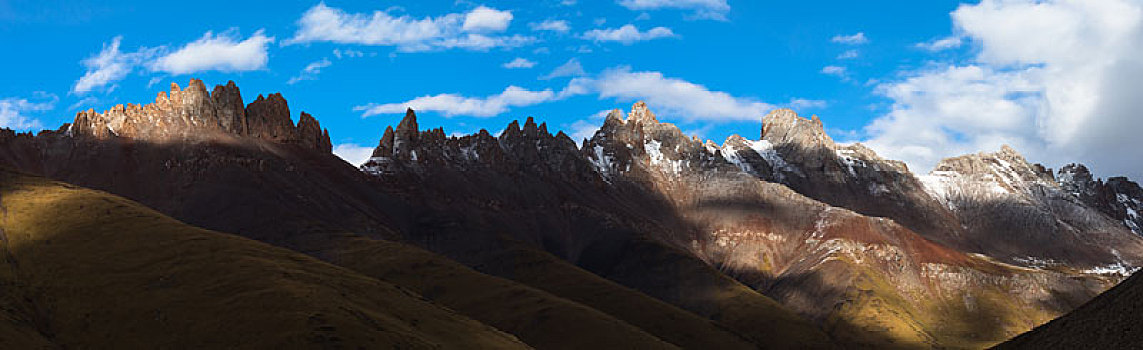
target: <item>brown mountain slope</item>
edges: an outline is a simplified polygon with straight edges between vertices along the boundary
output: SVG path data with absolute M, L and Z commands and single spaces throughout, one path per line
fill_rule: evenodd
M 1143 346 L 1143 274 L 1137 273 L 1118 285 L 1071 312 L 1000 345 L 995 349 L 1137 349 Z
M 74 129 L 67 131 L 0 136 L 0 161 L 30 172 L 122 195 L 186 222 L 222 232 L 229 232 L 296 250 L 345 265 L 374 278 L 390 278 L 390 282 L 440 298 L 441 302 L 461 312 L 478 312 L 474 306 L 517 312 L 490 315 L 468 314 L 502 329 L 522 332 L 520 336 L 538 347 L 597 345 L 609 340 L 621 341 L 612 348 L 631 344 L 650 335 L 684 348 L 741 348 L 754 346 L 714 322 L 595 275 L 536 248 L 503 237 L 471 234 L 450 215 L 438 214 L 437 208 L 419 205 L 378 188 L 382 184 L 326 151 L 293 142 L 282 142 L 249 135 L 220 133 L 212 128 L 177 139 L 154 138 L 145 133 L 139 139 L 107 135 L 102 138 L 79 134 Z M 406 232 L 424 232 L 427 238 L 446 230 L 458 232 L 448 244 L 470 259 L 461 262 L 477 270 L 448 268 L 447 258 L 414 253 L 398 255 L 410 260 L 381 260 L 396 266 L 413 266 L 426 262 L 445 266 L 441 273 L 456 273 L 456 281 L 443 279 L 427 284 L 413 276 L 385 274 L 398 270 L 371 262 L 370 250 L 389 246 L 378 239 L 400 237 Z M 515 311 L 518 301 L 510 296 L 492 295 L 482 300 L 488 305 L 476 305 L 463 298 L 470 288 L 524 292 L 522 297 L 544 303 Z M 606 329 L 610 332 L 552 342 L 570 329 Z M 536 288 L 522 288 L 503 285 L 504 280 L 485 276 L 481 272 L 495 274 Z M 613 326 L 617 319 L 646 331 L 629 334 L 630 328 Z M 610 320 L 586 308 L 568 305 L 569 301 L 610 314 Z M 546 317 L 542 327 L 520 323 L 521 321 Z M 422 246 L 437 251 L 442 241 L 427 240 Z M 283 100 L 277 119 L 289 119 Z M 375 241 L 379 247 L 355 246 L 362 241 Z M 81 122 L 102 121 L 89 112 Z M 197 107 L 204 111 L 214 107 L 209 104 Z M 108 112 L 113 122 L 118 112 Z M 359 251 L 342 251 L 351 246 Z M 129 130 L 121 124 L 115 130 Z M 137 130 L 155 130 L 140 126 Z M 563 310 L 552 315 L 551 309 Z
M 823 166 L 808 160 L 784 159 L 768 140 L 751 141 L 735 136 L 722 147 L 687 137 L 674 125 L 659 122 L 646 106 L 638 102 L 625 119 L 619 110 L 610 113 L 601 129 L 583 146 L 583 151 L 612 183 L 637 183 L 666 198 L 671 205 L 662 211 L 675 213 L 686 229 L 655 231 L 653 237 L 689 252 L 823 326 L 835 339 L 848 347 L 897 348 L 981 348 L 1009 338 L 1072 308 L 1110 286 L 1114 280 L 1093 274 L 1022 268 L 1001 263 L 989 258 L 965 253 L 933 241 L 890 219 L 868 216 L 811 199 L 781 184 L 758 178 L 760 168 L 784 169 L 783 176 L 798 176 Z M 812 129 L 805 139 L 829 141 L 822 130 Z M 820 128 L 820 124 L 804 120 L 798 122 Z
M 420 348 L 527 348 L 514 337 L 430 303 L 408 291 L 290 251 L 241 238 L 191 227 L 127 200 L 104 193 L 6 171 L 0 172 L 0 227 L 3 233 L 3 281 L 7 312 L 21 329 L 33 328 L 40 337 L 14 338 L 20 347 L 38 343 L 66 348 L 270 348 L 381 347 Z
M 487 272 L 530 284 L 563 296 L 559 290 L 538 286 L 551 280 L 533 279 L 505 261 L 546 255 L 519 256 L 523 251 L 503 242 L 516 242 L 543 250 L 598 275 L 710 319 L 760 345 L 776 347 L 829 347 L 826 336 L 818 329 L 764 295 L 745 286 L 683 250 L 664 244 L 652 236 L 685 231 L 686 223 L 670 217 L 673 212 L 658 196 L 632 184 L 608 184 L 563 133 L 553 135 L 530 119 L 521 126 L 514 122 L 497 138 L 486 132 L 459 138 L 446 138 L 442 130 L 417 131 L 416 115 L 410 110 L 396 129 L 387 130 L 371 161 L 362 167 L 382 184 L 379 188 L 421 208 L 420 224 L 405 231 L 409 240 Z M 589 305 L 589 301 L 565 296 Z

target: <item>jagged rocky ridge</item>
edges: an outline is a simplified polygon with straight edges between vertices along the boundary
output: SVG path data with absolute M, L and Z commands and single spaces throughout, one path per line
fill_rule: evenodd
M 814 320 L 841 342 L 887 346 L 984 346 L 1017 334 L 1072 308 L 1118 280 L 1122 275 L 1101 275 L 1096 266 L 1134 266 L 1139 258 L 1139 238 L 1119 231 L 1103 248 L 1107 258 L 1070 260 L 1063 266 L 1090 267 L 1090 273 L 1076 273 L 984 254 L 995 250 L 960 223 L 977 220 L 950 207 L 901 163 L 882 159 L 862 145 L 839 146 L 826 136 L 819 121 L 804 119 L 785 109 L 766 116 L 761 141 L 732 137 L 721 146 L 687 137 L 672 125 L 659 122 L 645 104 L 637 103 L 626 117 L 618 109 L 608 115 L 601 129 L 578 149 L 563 134 L 552 135 L 529 119 L 522 130 L 514 122 L 496 139 L 486 131 L 459 138 L 446 138 L 442 129 L 415 134 L 415 115 L 410 111 L 395 130 L 387 130 L 373 157 L 361 169 L 388 182 L 411 176 L 415 183 L 442 183 L 436 176 L 446 173 L 500 177 L 502 181 L 548 182 L 577 191 L 602 188 L 621 197 L 647 196 L 635 206 L 656 208 L 646 213 L 619 215 L 635 233 L 685 251 Z M 575 242 L 594 230 L 587 226 L 571 232 L 540 222 L 519 238 L 534 242 L 581 266 L 596 265 Z M 494 194 L 470 194 L 455 188 L 448 191 L 416 191 L 427 198 L 456 192 L 494 203 L 499 216 L 522 211 L 538 216 L 563 209 L 537 205 L 505 206 L 495 198 L 510 190 L 502 189 Z M 526 189 L 529 196 L 548 196 L 551 191 Z M 1126 253 L 1109 254 L 1109 247 L 1126 247 Z M 601 207 L 604 198 L 585 205 Z M 1035 250 L 1038 246 L 1030 243 L 1022 249 Z M 979 318 L 993 321 L 980 326 Z M 554 237 L 537 232 L 558 232 Z
M 102 113 L 91 110 L 79 112 L 68 130 L 71 134 L 101 138 L 117 137 L 157 142 L 168 142 L 192 139 L 208 139 L 222 136 L 251 137 L 286 143 L 298 143 L 322 152 L 330 152 L 332 148 L 327 130 L 323 130 L 317 120 L 307 113 L 301 112 L 297 125 L 293 124 L 287 102 L 278 92 L 265 97 L 261 95 L 245 106 L 239 90 L 233 81 L 216 87 L 209 93 L 201 80 L 191 79 L 185 91 L 172 82 L 170 92 L 160 92 L 153 103 L 144 105 L 132 104 L 118 105 Z
M 788 310 L 810 319 L 844 346 L 907 347 L 976 347 L 989 345 L 1076 307 L 1139 265 L 1138 238 L 1089 202 L 1069 199 L 1068 191 L 1038 190 L 1070 182 L 1041 180 L 1043 171 L 1011 155 L 974 155 L 927 176 L 915 176 L 900 162 L 885 160 L 860 145 L 838 145 L 827 137 L 816 118 L 804 119 L 785 109 L 766 115 L 760 140 L 731 137 L 722 146 L 687 137 L 672 125 L 659 122 L 644 103 L 637 104 L 628 115 L 614 110 L 596 135 L 579 147 L 568 137 L 532 120 L 511 124 L 498 138 L 485 131 L 454 139 L 439 129 L 420 131 L 411 110 L 395 129 L 386 130 L 372 159 L 359 172 L 298 135 L 318 135 L 290 123 L 285 101 L 238 109 L 241 103 L 215 103 L 229 98 L 217 88 L 211 99 L 195 97 L 198 107 L 131 107 L 152 112 L 90 113 L 72 129 L 4 137 L 0 160 L 21 169 L 125 195 L 185 221 L 277 244 L 345 265 L 342 243 L 348 236 L 355 247 L 380 239 L 402 240 L 454 259 L 481 272 L 502 277 L 603 312 L 671 344 L 686 347 L 735 347 L 748 343 L 777 347 L 805 344 L 824 346 L 822 333 Z M 1030 222 L 1058 221 L 1021 240 L 994 242 L 995 228 L 1006 216 L 980 217 L 963 206 L 994 196 L 946 196 L 963 182 L 987 189 L 998 180 L 992 169 L 1000 159 L 1020 169 L 1020 181 L 991 205 L 1030 214 Z M 1079 241 L 1079 254 L 1060 248 Z M 251 115 L 277 115 L 271 123 Z M 164 119 L 164 129 L 147 126 Z M 1061 236 L 1061 243 L 1039 246 Z
M 358 170 L 328 152 L 316 150 L 297 142 L 221 134 L 204 139 L 196 136 L 174 142 L 72 133 L 63 130 L 0 138 L 0 164 L 129 197 L 186 222 L 267 242 L 318 257 L 368 276 L 406 287 L 468 316 L 518 336 L 532 346 L 543 348 L 723 348 L 788 347 L 829 348 L 830 342 L 821 331 L 773 301 L 727 277 L 699 260 L 650 241 L 635 240 L 620 227 L 607 229 L 620 235 L 584 234 L 579 244 L 588 245 L 593 268 L 621 271 L 633 278 L 623 282 L 656 291 L 655 282 L 670 288 L 679 275 L 692 282 L 664 290 L 667 295 L 698 295 L 688 300 L 701 315 L 680 308 L 681 301 L 653 297 L 587 271 L 550 253 L 551 239 L 541 245 L 512 236 L 533 230 L 528 225 L 555 219 L 543 211 L 528 214 L 537 221 L 526 221 L 497 213 L 495 206 L 536 203 L 493 195 L 494 191 L 451 178 L 437 182 L 386 182 Z M 445 191 L 432 196 L 419 195 L 420 188 Z M 553 196 L 521 196 L 549 204 Z M 469 267 L 459 268 L 437 253 L 445 254 Z M 585 202 L 605 202 L 596 190 Z M 504 166 L 525 167 L 514 156 Z M 501 187 L 523 189 L 520 183 L 499 183 Z M 480 207 L 465 206 L 465 197 L 479 202 Z M 728 330 L 726 324 L 736 325 L 742 332 Z M 418 252 L 410 243 L 432 250 Z M 579 223 L 595 222 L 592 217 L 583 217 Z M 559 186 L 532 183 L 550 190 Z M 630 254 L 620 247 L 638 248 Z M 468 191 L 482 196 L 465 196 Z

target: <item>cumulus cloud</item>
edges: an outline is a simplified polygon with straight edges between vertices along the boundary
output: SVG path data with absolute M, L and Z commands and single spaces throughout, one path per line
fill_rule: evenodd
M 831 42 L 847 45 L 859 45 L 868 43 L 870 39 L 868 39 L 863 32 L 859 32 L 851 35 L 837 35 L 831 38 Z
M 486 50 L 497 47 L 511 48 L 533 43 L 535 38 L 520 35 L 506 36 L 491 35 L 489 33 L 503 31 L 508 27 L 513 17 L 510 11 L 503 11 L 481 6 L 466 13 L 453 13 L 435 17 L 416 18 L 408 15 L 394 16 L 385 11 L 375 11 L 371 14 L 351 13 L 319 3 L 307 10 L 297 22 L 298 28 L 294 36 L 284 43 L 288 45 L 321 42 L 382 46 L 395 46 L 400 51 L 409 52 L 448 49 Z
M 215 35 L 208 30 L 200 39 L 189 43 L 175 51 L 160 57 L 149 63 L 149 68 L 154 71 L 158 71 L 174 74 L 185 74 L 205 71 L 238 72 L 264 69 L 268 61 L 267 45 L 275 41 L 274 37 L 267 37 L 261 29 L 245 40 L 239 40 L 236 30 L 231 30 Z
M 886 156 L 906 160 L 914 169 L 927 170 L 942 157 L 983 150 L 993 150 L 1006 143 L 1022 150 L 1029 159 L 1057 166 L 1072 161 L 1083 161 L 1103 175 L 1126 174 L 1137 178 L 1143 175 L 1143 153 L 1137 151 L 1138 132 L 1143 129 L 1143 100 L 1136 95 L 1143 87 L 1143 3 L 1127 0 L 985 0 L 976 5 L 961 5 L 952 15 L 956 31 L 980 48 L 968 62 L 948 62 L 905 73 L 905 79 L 881 84 L 877 90 L 894 102 L 891 111 L 867 125 L 868 144 Z
M 125 53 L 119 50 L 123 36 L 117 36 L 109 43 L 105 43 L 99 53 L 83 60 L 81 64 L 87 69 L 84 75 L 78 79 L 71 89 L 72 93 L 81 94 L 100 89 L 113 89 L 115 83 L 127 77 L 137 65 L 150 58 L 155 54 L 155 49 L 141 48 L 134 52 Z
M 586 75 L 586 72 L 577 58 L 572 58 L 546 75 L 539 78 L 545 80 L 563 77 L 573 77 Z
M 448 117 L 460 115 L 480 117 L 489 117 L 498 115 L 508 111 L 510 107 L 517 107 L 533 105 L 554 100 L 561 97 L 550 89 L 539 91 L 532 91 L 516 86 L 509 86 L 501 93 L 485 97 L 468 97 L 457 94 L 442 94 L 419 97 L 405 102 L 380 104 L 372 104 L 355 107 L 354 111 L 361 111 L 365 117 L 382 114 L 396 114 L 405 113 L 406 108 L 412 108 L 419 111 L 429 111 L 438 112 Z
M 631 10 L 681 9 L 694 11 L 692 18 L 701 19 L 705 19 L 726 20 L 726 14 L 731 10 L 726 0 L 618 0 L 617 3 L 622 6 Z
M 465 19 L 462 26 L 462 30 L 474 32 L 497 32 L 506 30 L 513 18 L 511 11 L 506 11 L 498 10 L 484 6 L 480 6 L 475 9 L 465 14 Z
M 513 60 L 509 62 L 503 64 L 502 67 L 509 69 L 525 69 L 534 67 L 537 63 L 524 58 L 518 57 Z
M 342 144 L 334 145 L 332 152 L 339 157 L 355 166 L 359 166 L 365 163 L 372 155 L 374 148 L 350 143 L 346 143 Z
M 150 71 L 174 74 L 186 74 L 214 70 L 226 72 L 232 72 L 264 69 L 268 61 L 267 45 L 274 41 L 274 37 L 268 37 L 260 30 L 246 40 L 239 40 L 236 30 L 229 30 L 216 36 L 210 31 L 206 32 L 203 37 L 187 44 L 172 52 L 165 46 L 151 48 L 142 47 L 130 52 L 121 51 L 122 36 L 117 36 L 109 43 L 105 43 L 100 52 L 80 62 L 86 69 L 85 74 L 78 79 L 71 89 L 71 93 L 82 94 L 97 90 L 109 91 L 115 89 L 117 83 L 142 66 L 147 67 Z
M 41 128 L 43 124 L 38 120 L 28 115 L 28 113 L 32 113 L 48 111 L 54 109 L 55 103 L 58 102 L 58 97 L 54 95 L 41 92 L 36 92 L 34 102 L 24 98 L 6 98 L 0 99 L 0 127 L 9 128 L 16 130 L 25 130 Z
M 310 63 L 296 76 L 289 79 L 286 83 L 291 85 L 297 82 L 305 80 L 315 80 L 323 68 L 329 67 L 332 63 L 328 58 L 324 58 L 320 60 Z
M 569 22 L 565 20 L 546 20 L 541 22 L 535 23 L 530 23 L 529 26 L 532 30 L 537 31 L 549 31 L 561 33 L 567 33 L 571 28 Z
M 645 31 L 641 31 L 634 25 L 628 24 L 618 28 L 600 29 L 593 29 L 582 34 L 582 38 L 599 42 L 609 41 L 614 42 L 619 42 L 625 45 L 629 45 L 639 41 L 643 41 L 664 38 L 670 38 L 678 36 L 670 29 L 665 27 L 655 27 Z

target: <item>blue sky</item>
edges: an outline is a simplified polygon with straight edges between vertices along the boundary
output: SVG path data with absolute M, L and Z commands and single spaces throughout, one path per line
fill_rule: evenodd
M 1139 175 L 1142 157 L 1123 151 L 1115 153 L 1117 130 L 1140 125 L 1130 97 L 1111 97 L 1112 87 L 1134 88 L 1130 80 L 1139 72 L 1139 0 L 983 1 L 817 1 L 787 2 L 723 0 L 369 1 L 285 2 L 271 6 L 237 1 L 160 2 L 0 1 L 0 77 L 0 126 L 22 129 L 54 128 L 72 119 L 78 110 L 152 101 L 157 92 L 195 76 L 210 85 L 236 80 L 248 102 L 260 93 L 283 92 L 294 114 L 310 112 L 328 129 L 340 153 L 355 158 L 375 145 L 385 127 L 397 123 L 406 104 L 418 108 L 422 128 L 441 126 L 449 133 L 469 133 L 485 128 L 498 133 L 509 121 L 531 116 L 580 137 L 600 124 L 599 112 L 645 100 L 662 120 L 678 124 L 684 131 L 720 142 L 732 133 L 758 138 L 761 117 L 772 108 L 791 107 L 803 115 L 818 114 L 837 140 L 865 142 L 886 157 L 905 160 L 923 173 L 941 157 L 1014 145 L 1034 160 L 1057 166 L 1074 159 L 1094 163 L 1097 172 Z M 1115 59 L 1093 70 L 1065 50 L 1084 50 Z M 1095 136 L 1072 130 L 1093 122 L 1104 132 Z M 1097 77 L 1076 87 L 1067 80 L 1078 76 Z

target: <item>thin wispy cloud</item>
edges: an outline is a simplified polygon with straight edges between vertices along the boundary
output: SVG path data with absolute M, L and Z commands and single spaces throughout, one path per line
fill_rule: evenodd
M 956 48 L 961 46 L 963 39 L 959 36 L 951 36 L 949 37 L 941 38 L 926 42 L 915 44 L 915 47 L 934 52 L 947 50 Z
M 599 42 L 618 42 L 626 45 L 630 45 L 636 42 L 666 38 L 674 38 L 678 36 L 670 29 L 665 27 L 655 27 L 645 31 L 642 31 L 633 25 L 629 24 L 618 28 L 600 29 L 594 29 L 581 34 L 583 39 Z
M 108 43 L 104 43 L 102 51 L 80 62 L 86 69 L 86 73 L 76 81 L 71 90 L 72 93 L 81 94 L 97 90 L 108 90 L 113 89 L 113 84 L 125 78 L 139 65 L 155 55 L 156 49 L 141 48 L 133 52 L 122 52 L 120 48 L 122 41 L 122 36 L 117 36 Z
M 649 10 L 672 9 L 691 10 L 690 19 L 703 19 L 726 20 L 726 15 L 731 9 L 726 0 L 618 0 L 617 3 L 622 6 L 631 10 Z
M 291 78 L 287 81 L 287 84 L 291 85 L 303 80 L 316 80 L 322 69 L 331 66 L 332 62 L 326 58 L 322 58 L 322 59 L 311 63 L 304 67 L 298 75 Z
M 364 117 L 385 114 L 403 114 L 408 107 L 415 110 L 437 112 L 447 117 L 458 116 L 491 117 L 507 112 L 511 107 L 517 107 L 528 106 L 550 101 L 564 97 L 564 94 L 558 94 L 550 89 L 534 91 L 515 86 L 510 86 L 498 94 L 482 97 L 468 97 L 458 94 L 441 94 L 419 97 L 408 101 L 396 103 L 372 104 L 355 107 L 354 111 L 360 111 Z
M 560 33 L 565 33 L 570 31 L 571 27 L 569 22 L 565 20 L 543 20 L 545 21 L 534 23 L 530 23 L 529 26 L 533 31 L 548 31 Z
M 534 67 L 537 63 L 535 62 L 524 58 L 518 57 L 513 60 L 505 63 L 501 66 L 507 69 L 525 69 Z
M 869 43 L 869 39 L 865 36 L 864 32 L 857 32 L 859 33 L 848 35 L 837 35 L 831 38 L 831 42 L 836 43 L 847 45 L 860 45 L 864 44 Z
M 539 78 L 543 80 L 547 80 L 564 77 L 576 77 L 586 75 L 586 73 L 580 62 L 577 58 L 570 58 L 568 61 L 554 69 L 548 74 Z

